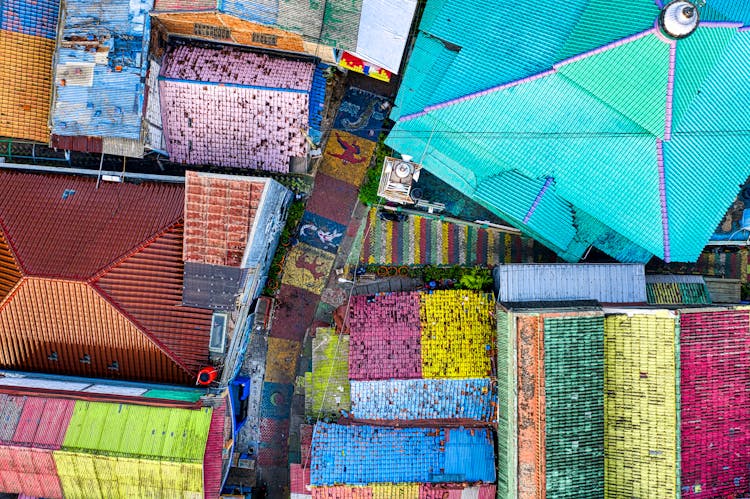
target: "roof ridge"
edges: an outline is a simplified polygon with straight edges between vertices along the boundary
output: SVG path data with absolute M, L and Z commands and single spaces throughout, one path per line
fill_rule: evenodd
M 0 299 L 0 314 L 6 306 L 18 291 L 19 288 L 27 281 L 28 277 L 24 275 L 10 290 L 4 298 Z
M 93 289 L 107 304 L 113 308 L 124 318 L 132 324 L 136 328 L 152 343 L 163 353 L 186 373 L 191 377 L 195 375 L 184 362 L 177 357 L 163 342 L 158 339 L 145 327 L 136 319 L 119 305 L 101 288 L 95 282 L 84 283 Z
M 184 219 L 184 213 L 170 222 L 165 226 L 124 253 L 100 269 L 91 276 L 83 281 L 84 282 L 92 284 L 99 280 L 116 267 L 120 265 L 133 256 L 152 244 L 171 230 Z
M 27 269 L 23 262 L 19 257 L 17 249 L 9 236 L 6 224 L 1 215 L 0 218 L 0 230 L 2 233 L 0 235 L 5 241 L 11 254 L 14 260 L 18 266 L 21 273 L 23 277 L 28 277 L 30 274 Z

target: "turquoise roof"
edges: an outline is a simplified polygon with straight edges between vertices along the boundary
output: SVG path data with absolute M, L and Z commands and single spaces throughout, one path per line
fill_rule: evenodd
M 430 0 L 396 103 L 397 123 L 387 141 L 391 147 L 422 162 L 427 169 L 571 261 L 578 260 L 591 244 L 622 261 L 646 261 L 654 254 L 666 260 L 694 261 L 750 171 L 745 135 L 750 126 L 750 114 L 736 110 L 750 109 L 750 33 L 728 15 L 750 15 L 750 6 L 735 9 L 729 2 L 711 1 L 701 10 L 703 25 L 687 39 L 670 41 L 653 26 L 660 11 L 653 2 L 627 2 L 631 11 L 624 24 L 617 24 L 612 13 L 604 16 L 604 1 L 570 1 L 563 7 L 546 11 L 542 2 L 515 2 L 497 13 L 485 12 L 482 38 L 468 24 L 475 6 L 473 2 Z

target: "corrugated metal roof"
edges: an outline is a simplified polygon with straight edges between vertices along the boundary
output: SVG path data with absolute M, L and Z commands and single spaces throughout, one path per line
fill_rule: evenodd
M 68 0 L 65 5 L 62 34 L 57 54 L 55 101 L 53 105 L 52 124 L 53 132 L 60 135 L 78 135 L 112 137 L 140 141 L 144 95 L 143 78 L 146 74 L 150 27 L 149 11 L 152 6 L 152 0 L 134 0 L 96 1 Z M 80 82 L 71 75 L 77 74 L 73 65 L 92 64 L 93 78 L 87 82 Z
M 223 460 L 222 456 L 225 440 L 225 436 L 231 433 L 225 431 L 226 426 L 231 424 L 227 417 L 233 417 L 227 406 L 228 401 L 213 410 L 203 460 L 203 471 L 204 495 L 205 499 L 218 499 L 222 487 L 223 479 Z
M 230 15 L 213 12 L 186 13 L 159 13 L 154 17 L 170 34 L 194 38 L 213 40 L 219 39 L 233 42 L 241 45 L 294 52 L 307 52 L 306 44 L 300 35 L 260 24 L 250 22 Z M 157 2 L 157 6 L 162 3 Z
M 643 265 L 631 264 L 510 264 L 497 266 L 493 272 L 499 302 L 530 301 L 581 300 L 593 299 L 606 303 L 646 303 L 645 269 Z
M 73 400 L 36 397 L 27 398 L 12 440 L 13 442 L 29 446 L 52 449 L 59 449 L 61 445 L 73 411 L 74 404 Z
M 711 302 L 708 288 L 702 276 L 698 275 L 646 275 L 646 286 L 648 303 L 655 304 L 707 304 Z
M 397 101 L 399 121 L 387 141 L 400 152 L 424 158 L 424 166 L 466 194 L 479 198 L 502 217 L 513 213 L 513 202 L 496 198 L 497 190 L 481 198 L 479 177 L 515 168 L 531 179 L 555 178 L 555 193 L 572 205 L 573 212 L 592 217 L 602 225 L 596 232 L 578 230 L 576 252 L 559 242 L 557 227 L 569 233 L 571 225 L 548 214 L 546 225 L 533 227 L 534 217 L 516 224 L 532 236 L 551 243 L 557 252 L 567 260 L 577 260 L 590 244 L 627 261 L 648 261 L 648 252 L 669 260 L 694 261 L 729 202 L 748 172 L 736 164 L 737 153 L 727 165 L 727 150 L 744 150 L 747 141 L 741 133 L 723 133 L 748 129 L 748 114 L 735 112 L 750 105 L 745 88 L 749 85 L 750 36 L 733 25 L 704 24 L 693 36 L 666 44 L 654 24 L 660 9 L 650 1 L 631 6 L 623 19 L 612 17 L 614 7 L 605 1 L 579 1 L 556 7 L 556 29 L 540 28 L 547 20 L 540 2 L 519 1 L 496 15 L 482 12 L 488 39 L 469 37 L 475 6 L 456 0 L 430 8 Z M 503 53 L 503 65 L 490 65 L 482 72 L 472 70 L 490 54 Z M 705 178 L 695 179 L 686 158 L 700 159 Z M 457 53 L 449 67 L 440 68 L 439 74 L 431 67 L 449 52 Z M 656 139 L 664 138 L 664 176 L 660 177 Z M 615 119 L 629 121 L 632 129 L 613 130 Z M 709 147 L 693 143 L 714 129 L 718 133 L 705 138 Z M 613 189 L 623 193 L 616 204 L 611 201 Z M 732 31 L 731 41 L 717 32 Z M 694 193 L 690 203 L 681 191 Z M 704 202 L 695 203 L 696 189 Z M 613 248 L 611 239 L 624 238 Z M 601 117 L 610 117 L 606 126 Z
M 48 124 L 52 84 L 52 61 L 55 44 L 54 40 L 4 30 L 0 31 L 0 60 L 4 61 L 4 70 L 0 72 L 0 136 L 10 137 L 45 142 L 49 141 L 49 131 Z M 18 72 L 16 68 L 25 68 Z
M 98 454 L 116 457 L 129 457 L 139 459 L 161 460 L 191 463 L 203 463 L 213 410 L 209 408 L 194 410 L 82 401 L 76 401 L 72 416 L 61 449 L 72 452 Z
M 14 396 L 4 394 L 0 394 L 0 441 L 11 441 L 16 430 L 20 416 L 25 404 L 26 397 Z
M 181 383 L 192 381 L 192 376 L 160 349 L 156 343 L 92 287 L 82 282 L 26 278 L 0 310 L 0 335 L 5 346 L 0 355 L 0 364 L 5 368 L 76 375 Z M 182 333 L 172 334 L 186 344 L 185 352 L 190 360 L 201 354 L 195 341 Z M 151 307 L 151 315 L 158 315 L 162 309 Z M 118 364 L 118 370 L 111 368 L 115 360 Z M 172 324 L 166 323 L 162 327 L 169 328 Z M 144 303 L 144 308 L 149 308 L 149 304 Z
M 487 422 L 493 421 L 495 414 L 496 394 L 489 379 L 426 379 L 414 380 L 352 381 L 351 386 L 352 407 L 351 414 L 354 418 L 377 420 L 465 419 L 471 419 Z
M 157 342 L 174 358 L 194 374 L 208 362 L 208 345 L 212 315 L 212 310 L 187 306 L 182 304 L 183 266 L 182 254 L 183 244 L 183 226 L 177 223 L 156 239 L 120 262 L 92 281 L 93 286 L 128 317 L 148 337 Z
M 417 4 L 416 0 L 362 0 L 361 16 L 355 53 L 362 58 L 394 73 L 398 73 L 410 30 L 415 10 Z
M 225 46 L 220 49 L 183 45 L 169 46 L 161 72 L 161 76 L 172 79 L 220 83 L 227 83 L 277 89 L 293 89 L 307 91 L 311 89 L 313 75 L 315 64 L 308 61 L 289 59 L 269 54 L 252 52 L 234 47 Z
M 60 450 L 53 453 L 61 484 L 64 497 L 82 499 L 120 497 L 118 498 L 177 497 L 196 499 L 203 497 L 202 466 L 196 463 L 185 463 L 163 460 L 151 460 L 88 454 Z
M 490 483 L 495 480 L 494 449 L 488 430 L 396 428 L 365 426 L 346 426 L 316 423 L 312 446 L 311 481 L 312 485 L 354 484 L 416 482 L 483 481 Z
M 28 496 L 55 499 L 63 499 L 63 494 L 53 458 L 52 451 L 25 447 L 0 445 L 0 486 L 4 492 L 25 494 Z
M 130 183 L 102 183 L 97 190 L 95 178 L 60 175 L 42 175 L 2 171 L 0 177 L 0 219 L 8 241 L 12 247 L 25 273 L 29 275 L 81 279 L 88 278 L 117 259 L 124 256 L 180 219 L 183 209 L 183 188 L 179 185 L 163 183 L 145 182 L 138 185 Z M 35 205 L 35 217 L 28 217 L 28 203 Z

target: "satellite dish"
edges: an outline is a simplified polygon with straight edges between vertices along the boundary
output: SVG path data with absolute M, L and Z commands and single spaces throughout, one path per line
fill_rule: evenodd
M 673 0 L 664 7 L 661 12 L 659 18 L 659 23 L 662 30 L 666 35 L 676 39 L 687 37 L 695 31 L 699 23 L 699 13 L 698 8 L 694 3 L 684 0 Z
M 396 176 L 402 179 L 408 177 L 413 174 L 413 169 L 411 164 L 406 162 L 401 162 L 396 165 L 395 172 Z

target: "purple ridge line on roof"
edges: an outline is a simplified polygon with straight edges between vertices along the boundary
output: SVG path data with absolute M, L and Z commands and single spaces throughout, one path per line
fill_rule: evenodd
M 746 26 L 744 26 L 738 29 L 739 32 L 746 32 L 750 31 L 750 25 Z
M 673 98 L 676 62 L 676 42 L 671 42 L 670 47 L 669 66 L 667 87 L 666 104 L 665 129 L 664 132 L 664 140 L 667 141 L 671 139 L 671 135 L 673 118 Z
M 527 224 L 535 210 L 536 210 L 544 195 L 554 180 L 554 177 L 548 176 L 546 179 L 545 183 L 536 197 L 533 203 L 529 209 L 523 220 L 523 224 Z
M 418 118 L 427 114 L 429 114 L 424 110 L 422 111 L 406 115 L 403 116 L 399 118 L 398 122 L 403 122 Z
M 657 157 L 657 161 L 659 177 L 659 187 L 661 207 L 663 233 L 664 255 L 664 260 L 667 264 L 671 261 L 670 250 L 669 224 L 667 207 L 666 184 L 664 159 L 663 150 L 663 140 L 656 138 Z
M 553 69 L 526 77 L 486 89 L 468 94 L 460 97 L 436 104 L 425 107 L 422 113 L 424 114 L 447 107 L 451 105 L 455 104 L 502 90 L 539 79 L 555 73 L 556 71 Z M 403 121 L 406 117 L 402 117 Z
M 706 21 L 699 24 L 700 27 L 717 28 L 733 28 L 738 29 L 744 27 L 743 23 L 739 22 L 719 21 Z
M 557 69 L 563 66 L 580 60 L 606 51 L 628 43 L 632 42 L 649 35 L 654 34 L 655 28 L 649 28 L 648 30 L 626 37 L 592 50 L 564 60 L 552 66 Z
M 663 9 L 664 6 L 662 0 L 654 0 L 654 3 L 658 8 Z

